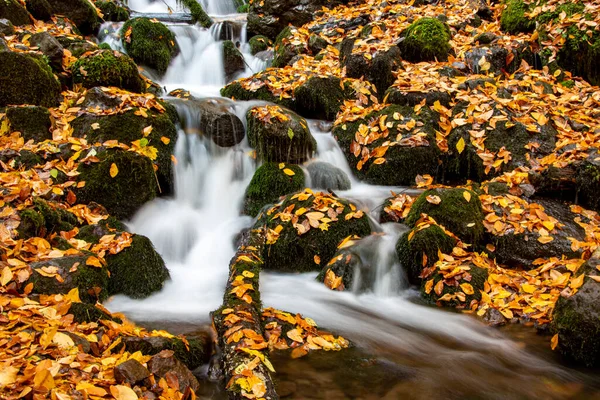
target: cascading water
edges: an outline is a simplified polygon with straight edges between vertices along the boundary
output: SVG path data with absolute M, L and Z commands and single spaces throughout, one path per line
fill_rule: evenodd
M 395 243 L 405 227 L 395 224 L 376 225 L 381 233 L 362 240 L 355 250 L 362 266 L 352 292 L 334 292 L 314 280 L 316 274 L 261 274 L 261 295 L 265 305 L 303 314 L 347 337 L 376 356 L 407 370 L 409 387 L 399 386 L 390 396 L 416 399 L 443 398 L 562 398 L 551 390 L 551 382 L 563 379 L 566 374 L 551 363 L 524 352 L 520 346 L 472 318 L 419 305 L 413 290 L 409 289 L 395 253 Z M 209 324 L 209 312 L 220 306 L 227 277 L 229 261 L 235 250 L 235 239 L 241 230 L 251 225 L 251 218 L 240 215 L 244 192 L 256 168 L 246 140 L 232 148 L 224 149 L 214 145 L 210 139 L 181 131 L 176 149 L 176 184 L 174 198 L 156 200 L 144 207 L 129 223 L 131 229 L 150 238 L 166 261 L 172 277 L 161 292 L 143 300 L 133 300 L 119 295 L 107 303 L 110 310 L 123 312 L 142 323 Z M 244 74 L 250 74 L 266 66 L 253 61 L 249 54 L 243 23 L 238 33 L 221 24 L 210 30 L 184 25 L 173 25 L 181 51 L 160 83 L 170 90 L 182 87 L 199 96 L 215 96 L 225 83 L 220 42 L 223 37 L 239 41 L 248 65 Z M 397 192 L 404 189 L 368 185 L 355 180 L 340 147 L 321 121 L 308 121 L 318 144 L 318 153 L 313 161 L 328 163 L 348 174 L 351 189 L 336 191 L 337 195 L 354 200 L 376 219 L 381 205 L 392 189 Z M 199 115 L 191 107 L 182 103 L 177 106 L 186 131 L 198 132 Z M 129 5 L 137 11 L 164 12 L 165 4 L 134 0 Z M 244 122 L 246 109 L 257 103 L 236 102 L 235 112 Z M 312 382 L 309 391 L 295 397 L 314 396 Z M 116 46 L 108 34 L 105 42 Z

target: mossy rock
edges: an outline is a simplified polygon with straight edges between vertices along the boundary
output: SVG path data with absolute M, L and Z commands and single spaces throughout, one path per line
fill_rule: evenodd
M 476 246 L 480 244 L 483 239 L 484 233 L 483 221 L 484 217 L 481 202 L 477 194 L 471 190 L 456 188 L 450 189 L 435 189 L 427 190 L 418 197 L 413 204 L 405 222 L 408 226 L 413 227 L 420 218 L 422 214 L 426 214 L 433 218 L 438 223 L 456 235 L 466 243 Z M 441 200 L 439 204 L 430 203 L 427 199 L 428 196 L 437 196 Z M 466 197 L 470 197 L 468 202 Z
M 18 105 L 23 104 L 38 105 L 46 107 L 52 107 L 58 105 L 59 101 L 61 88 L 50 67 L 42 58 L 38 58 L 25 54 L 8 51 L 0 52 L 0 86 L 2 89 L 0 92 L 0 107 L 4 107 L 8 105 Z
M 68 313 L 74 316 L 74 322 L 81 324 L 94 322 L 98 322 L 101 320 L 105 320 L 114 321 L 118 323 L 123 322 L 118 318 L 116 318 L 99 309 L 92 304 L 82 303 L 72 303 Z
M 529 6 L 522 0 L 507 0 L 505 9 L 503 10 L 500 21 L 501 27 L 504 31 L 514 34 L 532 32 L 535 28 L 535 22 L 526 17 L 525 13 L 529 12 Z
M 359 79 L 363 77 L 375 86 L 380 100 L 382 100 L 386 91 L 396 80 L 395 72 L 402 67 L 401 52 L 397 46 L 393 46 L 384 52 L 378 52 L 369 59 L 366 59 L 362 53 L 349 54 L 343 59 L 342 64 L 346 69 L 346 75 L 351 78 Z
M 123 232 L 127 230 L 125 225 L 115 218 L 110 215 L 108 218 L 100 221 L 96 224 L 90 225 L 85 225 L 80 228 L 78 234 L 76 235 L 76 239 L 83 240 L 89 243 L 95 244 L 99 243 L 101 238 L 106 235 L 117 234 L 115 233 Z
M 600 193 L 600 166 L 597 161 L 593 160 L 591 156 L 587 161 L 583 162 L 579 167 L 577 171 L 576 181 L 577 189 L 577 196 L 580 203 L 593 210 L 600 211 L 600 196 L 597 195 Z
M 195 369 L 209 361 L 211 356 L 211 340 L 208 334 L 192 334 L 184 336 L 189 345 L 189 350 L 182 339 L 175 337 L 171 338 L 157 337 L 148 337 L 144 338 L 134 337 L 124 337 L 123 342 L 125 346 L 125 350 L 131 353 L 139 351 L 143 354 L 148 355 L 154 355 L 164 350 L 173 350 L 174 356 L 191 370 Z
M 251 216 L 256 216 L 265 205 L 274 203 L 282 196 L 302 190 L 305 186 L 305 179 L 303 170 L 299 166 L 286 164 L 282 170 L 278 163 L 266 163 L 258 168 L 248 186 L 245 193 L 244 212 Z M 293 171 L 293 175 L 287 175 L 283 169 Z
M 27 0 L 26 5 L 27 9 L 35 19 L 46 21 L 50 20 L 53 14 L 53 9 L 50 3 L 46 0 Z
M 274 46 L 274 58 L 272 63 L 272 67 L 284 67 L 297 55 L 307 53 L 307 49 L 304 44 L 296 45 L 290 43 L 295 27 L 288 26 L 280 32 L 275 41 Z
M 175 40 L 175 35 L 163 24 L 159 22 L 154 22 L 149 19 L 144 17 L 128 20 L 122 27 L 121 34 L 123 45 L 127 52 L 137 63 L 146 65 L 156 70 L 161 74 L 165 73 L 171 60 L 179 53 L 179 49 Z
M 32 23 L 30 19 L 29 12 L 16 0 L 2 0 L 0 3 L 0 19 L 5 19 L 9 20 L 12 24 L 17 25 L 27 25 Z
M 590 367 L 600 367 L 600 309 L 598 305 L 600 301 L 600 283 L 594 280 L 590 276 L 600 276 L 597 268 L 600 264 L 597 251 L 592 258 L 580 268 L 576 275 L 586 274 L 583 284 L 574 295 L 567 297 L 560 296 L 555 306 L 552 316 L 552 331 L 558 335 L 558 350 L 563 356 L 580 364 Z
M 354 91 L 349 83 L 344 83 L 343 88 L 342 87 L 340 78 L 331 76 L 329 77 L 312 77 L 295 89 L 294 93 L 295 101 L 294 109 L 300 114 L 308 118 L 334 120 L 345 100 L 354 99 L 355 97 Z
M 579 76 L 583 78 L 593 85 L 600 85 L 600 72 L 598 68 L 600 61 L 600 33 L 595 31 L 579 30 L 575 24 L 566 29 L 565 35 L 566 40 L 558 53 L 557 59 L 558 65 L 562 68 L 571 72 L 575 75 Z
M 158 152 L 155 162 L 158 167 L 156 174 L 160 187 L 160 193 L 164 195 L 172 193 L 174 184 L 172 160 L 171 159 L 177 138 L 177 131 L 171 119 L 167 113 L 161 113 L 153 111 L 147 111 L 148 118 L 135 114 L 136 110 L 130 110 L 120 114 L 105 115 L 86 113 L 81 115 L 71 122 L 74 131 L 73 135 L 77 137 L 86 137 L 89 143 L 102 143 L 109 140 L 115 140 L 128 145 L 135 141 L 147 140 L 146 145 L 156 148 Z M 152 130 L 145 138 L 143 130 L 152 125 Z M 96 129 L 91 128 L 96 122 L 100 126 Z M 163 142 L 162 137 L 169 139 L 168 143 Z
M 16 150 L 4 150 L 0 152 L 0 161 L 6 163 L 14 169 L 18 169 L 22 167 L 26 170 L 34 167 L 43 163 L 43 158 L 37 154 L 33 152 L 26 150 L 14 151 Z
M 59 233 L 63 231 L 70 231 L 79 224 L 76 216 L 68 211 L 61 208 L 57 205 L 48 202 L 40 198 L 34 198 L 32 207 L 20 211 L 19 214 L 21 221 L 17 229 L 20 238 L 24 239 L 39 236 L 45 237 L 47 235 L 54 233 Z
M 360 256 L 354 251 L 353 247 L 350 247 L 339 250 L 329 262 L 327 262 L 318 275 L 316 279 L 317 281 L 325 283 L 328 274 L 330 270 L 337 278 L 342 277 L 341 285 L 334 289 L 337 290 L 345 290 L 349 291 L 353 289 L 355 284 L 354 282 L 355 278 L 363 266 Z M 361 281 L 356 283 L 366 286 L 367 281 L 367 277 L 360 276 Z
M 256 35 L 251 38 L 250 37 L 249 43 L 252 55 L 259 53 L 259 52 L 267 50 L 272 44 L 271 40 L 266 37 L 267 36 L 260 35 Z
M 295 103 L 293 99 L 281 98 L 279 96 L 275 96 L 264 86 L 254 91 L 247 90 L 237 81 L 233 81 L 220 90 L 221 96 L 238 100 L 262 100 L 278 104 L 288 108 L 293 109 Z
M 197 0 L 179 0 L 190 12 L 192 16 L 194 22 L 200 24 L 203 28 L 208 28 L 214 23 L 207 14 L 201 5 Z
M 104 20 L 107 21 L 119 22 L 128 20 L 130 16 L 129 10 L 125 7 L 119 5 L 113 1 L 98 1 L 94 4 L 101 10 Z
M 77 199 L 80 203 L 85 204 L 96 202 L 104 206 L 111 215 L 121 219 L 131 218 L 140 207 L 156 197 L 158 188 L 152 163 L 149 158 L 130 151 L 112 150 L 99 155 L 100 162 L 82 163 L 78 166 L 79 181 L 85 181 L 85 186 L 76 191 Z M 115 177 L 111 177 L 110 170 L 113 164 L 117 166 L 118 173 Z
M 423 299 L 433 304 L 450 307 L 462 308 L 469 308 L 472 301 L 481 301 L 481 293 L 483 290 L 489 274 L 487 269 L 479 267 L 471 263 L 468 263 L 469 270 L 465 272 L 457 279 L 452 280 L 452 284 L 444 283 L 443 289 L 439 295 L 435 292 L 435 285 L 444 277 L 439 273 L 439 269 L 435 268 L 430 276 L 422 280 L 421 288 L 421 292 Z M 465 284 L 469 284 L 473 290 L 473 294 L 467 294 L 461 286 L 459 286 Z M 427 293 L 426 285 L 428 280 L 433 280 L 432 289 Z M 447 295 L 453 296 L 450 300 L 439 300 Z M 455 297 L 459 292 L 464 296 L 464 300 Z
M 446 234 L 439 226 L 432 225 L 427 228 L 421 230 L 415 229 L 405 233 L 400 237 L 396 245 L 396 251 L 401 264 L 406 272 L 410 283 L 418 286 L 421 282 L 420 276 L 424 268 L 431 268 L 438 260 L 438 251 L 449 255 L 457 244 L 457 240 Z M 424 266 L 424 257 L 426 257 Z
M 346 220 L 347 215 L 355 212 L 352 207 L 356 210 L 356 206 L 345 200 L 321 193 L 310 194 L 305 200 L 299 200 L 299 194 L 287 196 L 284 200 L 262 215 L 257 222 L 258 227 L 266 224 L 267 228 L 272 230 L 281 229 L 278 237 L 275 243 L 267 244 L 264 249 L 264 269 L 284 272 L 295 272 L 318 271 L 323 267 L 315 263 L 315 255 L 322 260 L 329 260 L 336 254 L 338 245 L 347 237 L 354 235 L 364 237 L 372 233 L 367 215 L 363 213 L 359 218 L 353 217 Z M 303 207 L 309 209 L 314 203 L 315 199 L 326 199 L 330 206 L 340 211 L 336 221 L 329 222 L 326 230 L 312 227 L 306 232 L 300 235 L 290 220 L 284 221 L 276 216 L 287 208 L 293 205 L 292 215 Z M 277 228 L 280 224 L 282 228 Z
M 6 110 L 6 116 L 10 124 L 12 131 L 19 131 L 26 142 L 32 140 L 35 142 L 41 142 L 52 138 L 52 134 L 50 131 L 52 124 L 50 114 L 47 108 L 34 106 L 24 106 L 20 107 L 8 107 Z
M 84 35 L 88 35 L 95 34 L 100 26 L 101 22 L 96 9 L 89 0 L 52 0 L 52 6 L 55 13 L 63 15 L 70 19 Z
M 432 61 L 436 60 L 441 61 L 447 60 L 451 47 L 449 42 L 451 38 L 449 27 L 438 19 L 434 18 L 421 18 L 410 25 L 403 34 L 404 39 L 398 46 L 401 50 L 403 59 L 411 62 Z
M 86 265 L 86 261 L 89 256 L 85 255 L 83 256 L 71 256 L 58 258 L 32 263 L 31 267 L 33 271 L 29 279 L 28 283 L 33 283 L 33 293 L 40 294 L 65 294 L 74 288 L 78 288 L 80 298 L 83 302 L 92 303 L 105 300 L 108 296 L 107 288 L 109 279 L 108 271 L 106 267 L 97 267 Z M 54 275 L 50 276 L 41 275 L 56 269 L 56 274 L 60 275 L 63 281 L 59 282 Z
M 381 110 L 374 112 L 359 120 L 348 123 L 335 125 L 333 133 L 356 176 L 360 179 L 372 184 L 395 186 L 414 184 L 416 175 L 428 174 L 433 176 L 437 174 L 439 159 L 441 153 L 436 144 L 435 132 L 438 128 L 439 115 L 425 106 L 417 115 L 412 107 L 391 105 Z M 386 161 L 380 164 L 375 163 L 375 157 L 369 159 L 358 168 L 361 156 L 356 157 L 350 149 L 361 124 L 368 126 L 371 121 L 378 121 L 381 116 L 386 116 L 386 122 L 392 122 L 392 127 L 388 130 L 394 134 L 388 137 L 382 137 L 369 144 L 370 152 L 387 142 L 396 139 L 397 135 L 402 135 L 402 139 L 407 139 L 419 132 L 426 134 L 427 145 L 413 146 L 406 146 L 394 144 L 390 145 L 383 157 Z M 398 128 L 399 124 L 404 126 L 412 120 L 421 126 L 414 129 Z M 395 114 L 398 119 L 394 119 Z
M 284 162 L 294 164 L 299 164 L 311 158 L 315 151 L 317 146 L 316 141 L 310 132 L 306 120 L 292 111 L 277 107 L 277 111 L 285 117 L 286 121 L 281 121 L 274 117 L 268 122 L 263 121 L 255 115 L 255 111 L 262 109 L 267 106 L 258 106 L 250 109 L 246 115 L 247 121 L 247 134 L 249 143 L 256 151 L 258 159 L 267 162 Z
M 156 251 L 151 242 L 147 237 L 140 235 L 133 235 L 131 246 L 126 248 L 117 254 L 106 256 L 107 267 L 110 272 L 110 278 L 108 284 L 108 291 L 110 295 L 119 294 L 124 294 L 130 297 L 138 299 L 148 297 L 153 293 L 161 290 L 166 280 L 170 278 L 169 272 L 162 258 Z
M 87 52 L 94 51 L 98 49 L 98 45 L 89 41 L 82 39 L 72 37 L 68 36 L 58 36 L 56 38 L 63 48 L 70 51 L 74 57 L 79 57 Z
M 101 50 L 92 54 L 81 57 L 71 67 L 73 83 L 81 83 L 84 88 L 92 88 L 98 86 L 114 86 L 137 93 L 141 93 L 145 92 L 146 85 L 138 71 L 137 66 L 130 57 L 117 51 L 105 50 Z
M 246 64 L 243 56 L 241 52 L 231 40 L 226 40 L 222 42 L 223 50 L 223 61 L 225 73 L 228 80 L 232 80 L 236 73 L 240 72 L 245 70 Z
M 339 190 L 343 191 L 351 189 L 351 181 L 347 174 L 341 169 L 329 163 L 320 161 L 314 161 L 309 163 L 306 167 L 308 175 L 310 178 L 310 187 L 325 190 Z

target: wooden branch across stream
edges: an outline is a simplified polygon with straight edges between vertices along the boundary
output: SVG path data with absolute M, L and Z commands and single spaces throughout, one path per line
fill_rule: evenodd
M 258 228 L 250 231 L 245 234 L 237 251 L 230 263 L 230 272 L 222 306 L 212 314 L 214 324 L 218 337 L 218 344 L 222 353 L 222 365 L 226 382 L 226 387 L 229 399 L 263 398 L 270 400 L 279 399 L 270 375 L 274 370 L 266 355 L 268 344 L 264 337 L 261 322 L 261 303 L 259 289 L 259 273 L 263 263 L 261 251 L 265 244 L 266 237 L 264 228 Z

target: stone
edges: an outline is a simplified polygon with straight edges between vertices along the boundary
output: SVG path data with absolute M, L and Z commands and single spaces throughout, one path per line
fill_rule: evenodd
M 143 366 L 140 362 L 134 359 L 130 359 L 118 365 L 114 369 L 114 377 L 117 382 L 121 384 L 126 383 L 133 386 L 137 383 L 142 381 L 150 376 L 150 373 L 147 368 Z
M 175 358 L 173 350 L 164 350 L 153 356 L 149 362 L 148 360 L 148 370 L 154 375 L 159 378 L 164 378 L 167 374 L 171 374 L 176 377 L 179 384 L 179 389 L 182 393 L 188 387 L 194 391 L 199 390 L 200 385 L 195 377 L 184 364 Z
M 64 50 L 61 44 L 52 36 L 47 32 L 41 32 L 35 34 L 31 36 L 30 41 L 31 45 L 39 47 L 40 51 L 48 58 L 50 62 L 50 66 L 56 71 L 62 71 L 63 67 L 62 63 Z

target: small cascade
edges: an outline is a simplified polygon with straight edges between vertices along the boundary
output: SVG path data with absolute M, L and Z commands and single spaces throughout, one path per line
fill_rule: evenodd
M 123 25 L 123 22 L 104 22 L 99 29 L 98 38 L 99 42 L 108 44 L 113 50 L 119 50 L 117 51 L 125 52 L 124 48 L 122 44 L 120 35 L 120 31 Z

